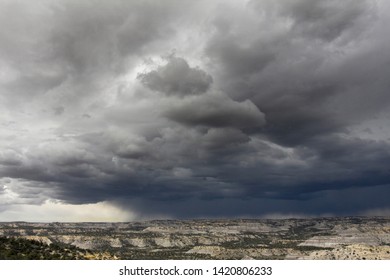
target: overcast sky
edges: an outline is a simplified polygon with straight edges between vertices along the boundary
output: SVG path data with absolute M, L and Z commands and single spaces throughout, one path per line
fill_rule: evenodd
M 120 221 L 167 218 L 296 217 L 334 215 L 390 215 L 390 36 L 390 2 L 385 0 L 328 0 L 174 1 L 0 0 L 0 220 L 55 221 Z

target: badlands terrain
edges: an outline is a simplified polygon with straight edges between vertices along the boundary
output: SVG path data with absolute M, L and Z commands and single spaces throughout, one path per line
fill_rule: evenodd
M 341 218 L 293 219 L 270 219 L 262 220 L 248 219 L 226 220 L 163 220 L 121 223 L 38 223 L 16 222 L 0 223 L 0 258 L 29 259 L 216 259 L 360 259 L 390 259 L 390 218 L 380 217 L 345 217 Z

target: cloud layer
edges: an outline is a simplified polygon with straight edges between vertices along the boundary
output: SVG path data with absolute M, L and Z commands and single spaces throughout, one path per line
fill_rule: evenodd
M 106 1 L 33 1 L 1 1 L 0 10 L 0 219 L 17 219 L 11 210 L 19 208 L 20 219 L 24 219 L 23 209 L 42 206 L 45 210 L 50 201 L 80 207 L 102 207 L 129 219 L 157 217 L 249 217 L 298 213 L 302 215 L 350 215 L 362 213 L 377 213 L 390 208 L 387 198 L 390 190 L 390 131 L 388 127 L 390 100 L 388 74 L 390 70 L 389 42 L 386 28 L 389 24 L 390 6 L 385 0 L 323 1 L 301 0 L 277 1 L 169 1 L 159 4 L 154 1 Z

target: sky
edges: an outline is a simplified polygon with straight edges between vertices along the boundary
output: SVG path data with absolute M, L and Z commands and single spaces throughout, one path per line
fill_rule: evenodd
M 390 38 L 387 33 L 390 22 L 390 2 L 385 0 L 207 0 L 126 1 L 72 0 L 0 0 L 0 221 L 127 221 L 151 219 L 307 217 L 358 215 L 390 215 Z

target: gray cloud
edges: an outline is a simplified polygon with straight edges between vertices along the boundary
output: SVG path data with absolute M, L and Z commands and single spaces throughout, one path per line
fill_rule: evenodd
M 299 34 L 327 41 L 332 41 L 338 38 L 348 32 L 355 27 L 360 18 L 370 16 L 367 12 L 374 7 L 375 3 L 371 1 L 362 0 L 356 1 L 335 1 L 331 0 L 325 1 L 293 0 L 289 0 L 282 3 L 271 1 L 266 1 L 262 3 L 258 1 L 251 1 L 251 5 L 261 12 L 266 4 L 269 12 L 279 14 L 289 20 L 293 31 Z
M 241 129 L 259 128 L 265 124 L 265 117 L 252 102 L 248 100 L 241 102 L 234 101 L 229 98 L 219 94 L 214 95 L 204 96 L 184 101 L 179 105 L 169 109 L 170 110 L 164 114 L 169 118 L 180 123 L 191 126 L 222 127 L 235 127 Z
M 138 75 L 138 78 L 144 85 L 152 90 L 158 91 L 170 95 L 185 96 L 202 94 L 208 90 L 212 81 L 212 77 L 202 70 L 198 68 L 191 68 L 185 59 L 173 56 L 172 56 L 167 59 L 167 64 L 163 66 L 159 66 L 157 69 L 147 73 L 142 73 Z
M 304 1 L 298 0 L 281 2 L 269 1 L 251 1 L 248 6 L 252 11 L 236 9 L 226 10 L 226 14 L 217 14 L 217 19 L 213 22 L 215 30 L 206 48 L 206 52 L 214 62 L 213 67 L 216 71 L 213 75 L 218 85 L 235 100 L 250 100 L 266 115 L 267 123 L 264 129 L 267 136 L 284 145 L 298 145 L 304 141 L 322 134 L 342 132 L 347 126 L 376 113 L 370 109 L 381 110 L 388 106 L 388 100 L 378 105 L 377 100 L 387 99 L 382 89 L 387 87 L 382 77 L 384 68 L 372 65 L 377 57 L 387 60 L 388 55 L 380 50 L 381 56 L 370 51 L 380 46 L 379 38 L 374 35 L 381 32 L 380 24 L 376 19 L 377 12 L 373 1 L 355 1 L 353 5 L 348 1 Z M 368 74 L 361 65 L 367 65 L 375 75 Z M 370 89 L 370 95 L 376 95 L 373 100 L 362 92 L 367 92 L 367 85 Z M 245 57 L 249 57 L 250 62 L 244 64 Z M 377 82 L 369 81 L 374 75 Z M 354 103 L 346 101 L 353 99 Z
M 39 205 L 49 200 L 58 200 L 64 203 L 79 204 L 107 201 L 145 217 L 164 216 L 173 217 L 260 216 L 272 213 L 297 213 L 306 215 L 370 213 L 371 209 L 389 209 L 388 199 L 390 148 L 388 127 L 390 100 L 388 93 L 389 54 L 387 30 L 390 8 L 386 1 L 310 1 L 306 0 L 233 2 L 219 1 L 170 1 L 160 4 L 149 1 L 117 1 L 92 3 L 88 1 L 43 1 L 2 1 L 0 7 L 0 202 L 5 202 L 0 211 L 17 204 Z

